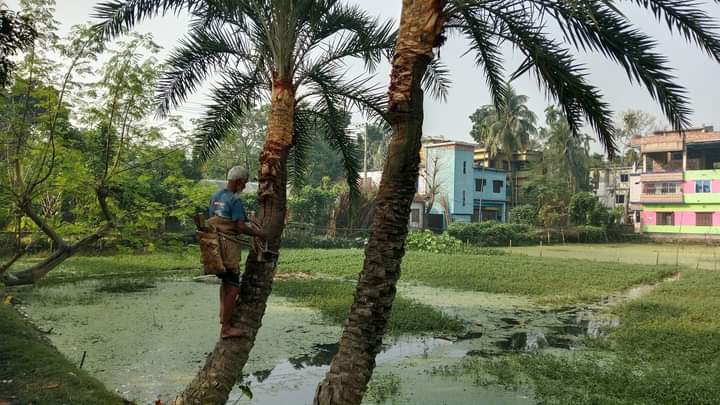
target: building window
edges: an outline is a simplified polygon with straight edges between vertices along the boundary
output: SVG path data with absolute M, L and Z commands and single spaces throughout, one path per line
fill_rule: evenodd
M 486 184 L 486 179 L 475 179 L 475 191 L 479 192 L 483 192 L 484 188 Z
M 411 223 L 417 225 L 419 225 L 420 221 L 420 210 L 416 208 L 411 210 Z
M 675 161 L 679 161 L 683 160 L 683 152 L 672 152 L 671 156 L 671 160 Z
M 615 200 L 616 204 L 624 204 L 625 202 L 625 195 L 623 194 L 618 194 L 615 196 Z
M 657 224 L 660 225 L 670 225 L 670 226 L 674 225 L 674 213 L 670 212 L 658 212 L 657 215 Z
M 625 183 L 629 181 L 629 174 L 621 174 L 620 177 L 620 181 L 624 183 Z
M 678 183 L 649 183 L 644 185 L 643 190 L 644 194 L 673 194 L 677 193 L 678 187 Z
M 701 181 L 696 181 L 695 186 L 695 192 L 698 193 L 710 193 L 711 191 L 711 182 L 707 180 L 699 180 Z
M 503 181 L 499 180 L 494 180 L 493 183 L 493 193 L 502 193 Z
M 466 173 L 467 162 L 465 161 L 463 161 L 463 174 L 467 174 Z
M 710 212 L 705 212 L 703 213 L 699 212 L 697 213 L 696 214 L 696 226 L 713 226 L 712 219 L 713 214 Z
M 466 204 L 466 194 L 464 189 L 462 192 L 462 206 L 464 207 Z
M 509 162 L 507 161 L 502 161 L 502 166 L 503 170 L 509 170 Z

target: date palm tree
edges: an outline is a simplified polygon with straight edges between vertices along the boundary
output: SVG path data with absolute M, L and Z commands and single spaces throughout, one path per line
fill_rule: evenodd
M 354 143 L 344 132 L 345 110 L 353 106 L 368 114 L 382 115 L 384 99 L 364 77 L 346 77 L 344 64 L 348 58 L 360 58 L 370 72 L 394 44 L 394 31 L 390 22 L 382 22 L 369 16 L 358 7 L 336 0 L 114 0 L 101 3 L 95 10 L 101 21 L 97 28 L 110 38 L 130 30 L 138 21 L 155 16 L 186 11 L 191 17 L 189 34 L 172 54 L 158 90 L 160 112 L 165 113 L 184 102 L 200 83 L 214 75 L 218 80 L 205 116 L 199 126 L 198 156 L 208 158 L 241 117 L 258 103 L 269 102 L 267 135 L 260 157 L 258 204 L 258 219 L 268 234 L 269 250 L 278 252 L 286 214 L 286 184 L 289 177 L 301 178 L 304 170 L 304 158 L 310 141 L 308 127 L 319 128 L 325 139 L 343 156 L 349 184 L 353 190 L 357 188 L 359 161 Z M 261 323 L 272 286 L 277 261 L 251 251 L 247 258 L 233 324 L 244 332 L 243 336 L 219 341 L 196 377 L 176 399 L 175 404 L 220 404 L 225 402 L 233 386 L 240 378 Z
M 350 313 L 344 327 L 338 351 L 331 362 L 330 369 L 316 391 L 315 404 L 359 404 L 372 374 L 391 310 L 400 273 L 411 203 L 416 187 L 423 119 L 423 90 L 421 85 L 427 70 L 435 65 L 433 49 L 441 46 L 447 33 L 459 33 L 467 38 L 476 63 L 482 70 L 494 104 L 500 108 L 506 91 L 506 78 L 501 50 L 503 46 L 512 46 L 524 55 L 524 60 L 510 75 L 510 79 L 531 72 L 564 113 L 573 134 L 580 134 L 584 122 L 593 129 L 610 155 L 615 152 L 613 113 L 599 90 L 587 81 L 587 70 L 573 57 L 573 50 L 598 52 L 624 69 L 631 81 L 641 84 L 660 105 L 668 120 L 679 130 L 690 124 L 689 102 L 683 87 L 677 84 L 666 59 L 656 51 L 656 41 L 637 29 L 617 7 L 620 2 L 611 0 L 575 0 L 571 1 L 535 0 L 403 0 L 400 27 L 392 67 L 388 111 L 393 133 L 377 198 L 373 224 Z M 716 21 L 693 2 L 677 0 L 628 0 L 624 2 L 650 10 L 657 19 L 666 23 L 671 30 L 697 45 L 720 63 L 720 40 L 716 31 Z M 560 36 L 556 38 L 546 26 L 559 26 Z

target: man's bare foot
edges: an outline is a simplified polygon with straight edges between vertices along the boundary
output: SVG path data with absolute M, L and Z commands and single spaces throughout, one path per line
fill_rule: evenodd
M 241 337 L 242 335 L 242 330 L 229 326 L 223 326 L 221 329 L 221 338 L 226 339 L 224 338 Z

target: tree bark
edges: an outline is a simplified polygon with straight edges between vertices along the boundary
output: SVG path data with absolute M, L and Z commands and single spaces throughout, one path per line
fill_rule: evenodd
M 109 224 L 105 224 L 94 233 L 84 238 L 72 245 L 67 245 L 65 242 L 49 256 L 39 263 L 19 272 L 5 275 L 2 280 L 5 285 L 10 286 L 26 285 L 34 283 L 46 275 L 67 259 L 79 251 L 91 245 L 103 237 L 109 231 L 112 226 Z
M 74 244 L 70 245 L 40 216 L 33 210 L 29 202 L 20 204 L 22 210 L 46 235 L 52 239 L 55 249 L 52 254 L 39 263 L 19 272 L 3 275 L 4 272 L 12 265 L 15 260 L 11 261 L 0 273 L 4 285 L 13 286 L 32 284 L 46 275 L 70 257 L 104 237 L 114 225 L 113 216 L 107 204 L 107 192 L 103 189 L 98 189 L 96 193 L 99 205 L 107 222 L 101 226 L 92 234 L 82 239 Z
M 375 358 L 381 347 L 396 291 L 407 232 L 411 204 L 416 191 L 423 120 L 423 92 L 421 86 L 422 78 L 433 55 L 432 48 L 440 44 L 443 21 L 441 0 L 404 0 L 398 40 L 391 75 L 389 113 L 393 134 L 377 198 L 371 235 L 365 253 L 365 262 L 359 277 L 354 300 L 340 340 L 338 353 L 334 356 L 325 379 L 317 387 L 314 404 L 360 404 L 375 366 Z
M 176 405 L 196 404 L 200 405 L 225 404 L 235 383 L 241 378 L 243 368 L 247 362 L 263 317 L 271 290 L 276 266 L 276 260 L 262 261 L 257 252 L 250 252 L 246 260 L 245 271 L 242 277 L 241 288 L 232 324 L 244 332 L 243 336 L 237 338 L 219 339 L 212 353 L 208 357 L 204 366 L 186 388 L 173 402 Z M 292 84 L 287 80 L 277 80 L 273 82 L 271 105 L 268 123 L 268 132 L 267 139 L 260 157 L 260 165 L 258 199 L 259 203 L 258 218 L 261 224 L 268 234 L 268 249 L 275 252 L 279 250 L 281 237 L 285 223 L 286 205 L 287 159 L 292 141 L 295 99 Z

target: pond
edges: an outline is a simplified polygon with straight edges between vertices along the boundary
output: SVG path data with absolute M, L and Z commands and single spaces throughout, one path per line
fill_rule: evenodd
M 108 285 L 108 281 L 88 281 L 35 288 L 21 294 L 22 309 L 69 359 L 78 363 L 84 358 L 83 368 L 126 398 L 142 404 L 171 399 L 193 376 L 219 337 L 217 285 L 186 281 L 151 281 L 133 280 Z M 617 324 L 617 320 L 596 317 L 591 307 L 554 309 L 537 306 L 525 298 L 496 294 L 461 292 L 403 284 L 399 291 L 406 296 L 434 306 L 467 322 L 467 331 L 458 336 L 407 336 L 389 339 L 377 359 L 377 367 L 364 403 L 393 404 L 466 404 L 470 403 L 521 404 L 533 403 L 532 393 L 509 391 L 499 387 L 478 386 L 469 379 L 445 376 L 432 370 L 450 366 L 467 357 L 500 355 L 555 350 L 573 350 L 581 346 L 580 337 L 587 335 L 601 336 Z M 248 365 L 245 381 L 255 395 L 252 401 L 243 397 L 239 389 L 232 392 L 229 404 L 301 404 L 310 402 L 317 384 L 322 378 L 336 349 L 341 329 L 324 321 L 319 313 L 278 297 L 272 297 Z

